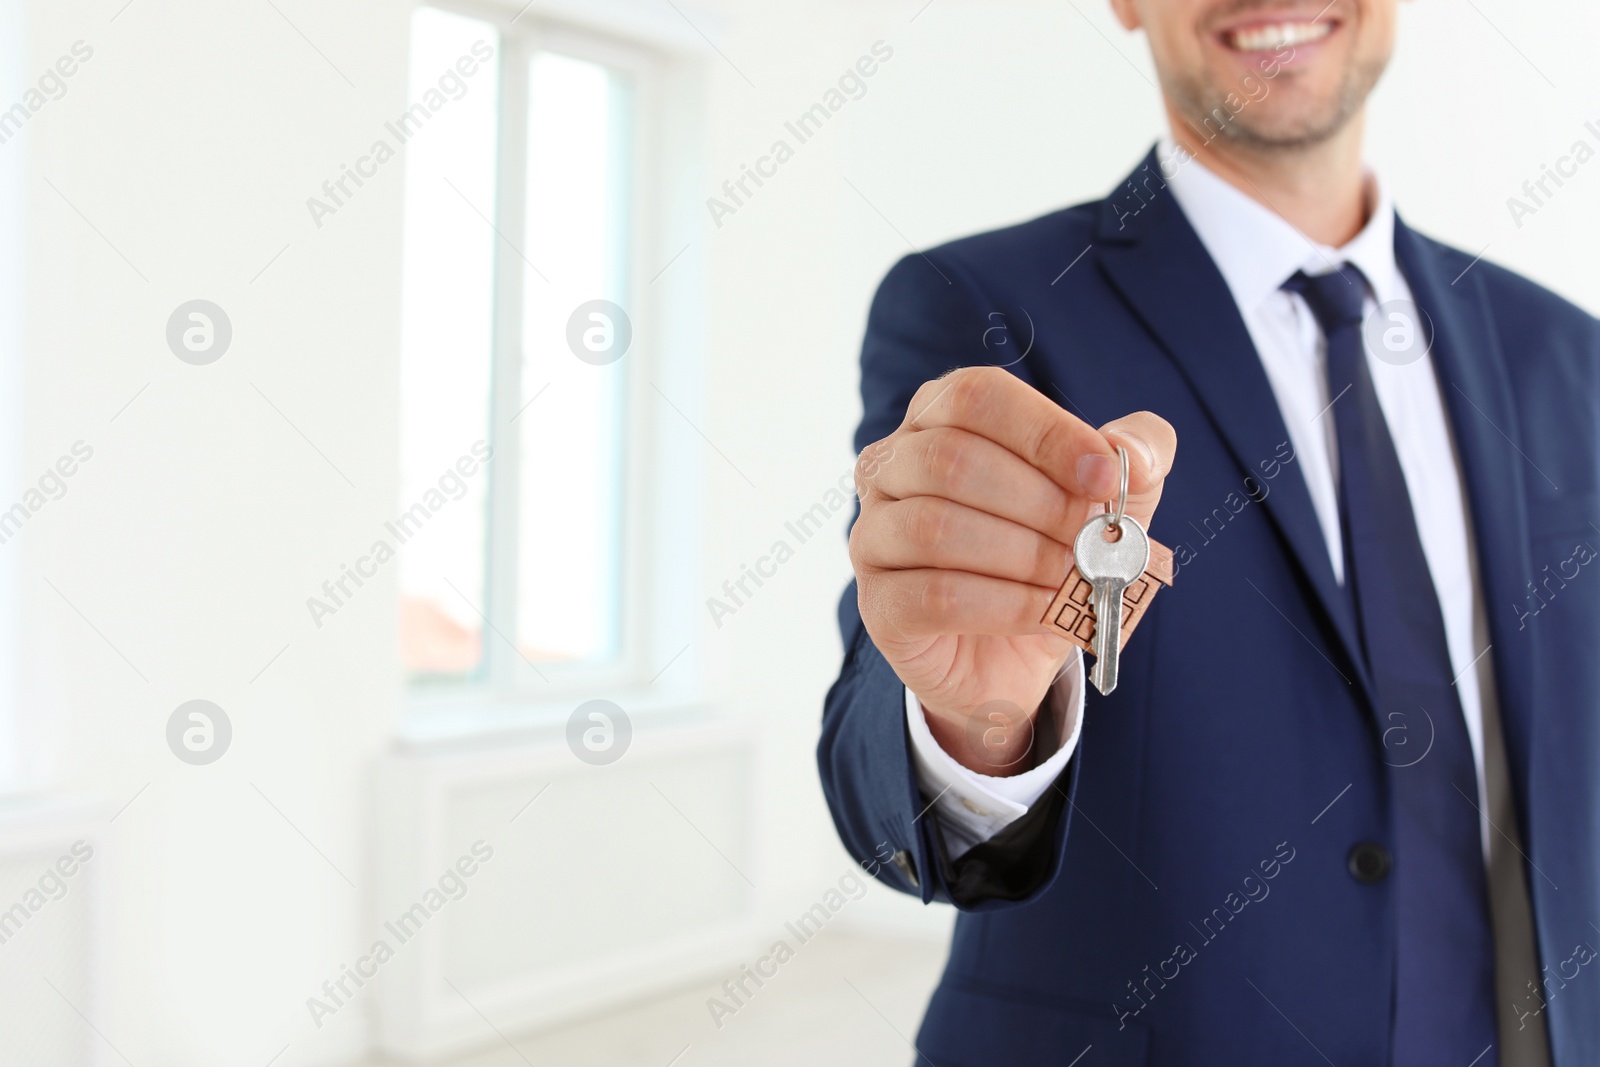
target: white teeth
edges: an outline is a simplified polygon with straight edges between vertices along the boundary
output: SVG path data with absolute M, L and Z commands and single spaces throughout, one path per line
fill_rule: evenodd
M 1244 29 L 1231 31 L 1228 35 L 1232 47 L 1241 51 L 1275 51 L 1287 46 L 1292 46 L 1318 40 L 1330 33 L 1333 27 L 1330 22 L 1289 22 L 1254 26 Z

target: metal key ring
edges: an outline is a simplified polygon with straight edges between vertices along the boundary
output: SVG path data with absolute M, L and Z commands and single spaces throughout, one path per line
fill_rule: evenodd
M 1129 478 L 1130 474 L 1128 454 L 1124 446 L 1117 445 L 1120 467 L 1119 493 L 1114 512 L 1110 501 L 1105 503 L 1106 511 L 1112 513 L 1112 520 L 1109 524 L 1109 528 L 1120 532 L 1121 524 L 1125 514 L 1129 485 Z

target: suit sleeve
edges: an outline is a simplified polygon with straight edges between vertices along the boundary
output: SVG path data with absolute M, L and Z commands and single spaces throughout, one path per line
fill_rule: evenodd
M 1025 814 L 993 838 L 952 859 L 931 800 L 921 794 L 907 731 L 904 687 L 865 630 L 857 606 L 856 584 L 852 581 L 841 599 L 838 614 L 845 655 L 840 675 L 826 696 L 818 760 L 825 795 L 845 848 L 882 882 L 904 892 L 979 912 L 1029 902 L 1044 892 L 1059 872 L 1082 749 L 1081 743 L 1059 778 Z M 1016 336 L 1005 307 L 990 304 L 951 259 L 935 253 L 905 257 L 887 274 L 872 303 L 861 358 L 863 417 L 854 439 L 857 452 L 889 435 L 900 425 L 914 393 L 923 384 L 961 366 L 1010 363 L 1010 371 L 1030 381 L 1021 352 L 1029 338 Z

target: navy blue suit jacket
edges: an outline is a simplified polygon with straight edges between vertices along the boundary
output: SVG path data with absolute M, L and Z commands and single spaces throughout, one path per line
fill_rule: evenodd
M 1179 572 L 1127 647 L 1120 686 L 1109 698 L 1091 691 L 1079 747 L 1055 788 L 1000 840 L 952 862 L 910 762 L 901 685 L 862 627 L 852 584 L 839 608 L 846 659 L 826 702 L 818 765 L 844 845 L 894 888 L 960 907 L 950 959 L 918 1035 L 919 1066 L 1067 1064 L 1091 1045 L 1082 1067 L 1145 1064 L 1387 1065 L 1395 952 L 1393 880 L 1361 881 L 1350 871 L 1353 846 L 1391 840 L 1385 742 L 1360 662 L 1354 618 L 1332 575 L 1328 552 L 1271 389 L 1230 291 L 1156 170 L 1153 154 L 1116 196 L 905 258 L 888 273 L 872 305 L 861 361 L 864 408 L 858 450 L 894 431 L 919 385 L 962 365 L 1001 364 L 1095 426 L 1135 410 L 1153 410 L 1175 426 L 1180 449 L 1150 534 L 1178 552 Z M 1436 330 L 1432 351 L 1467 487 L 1513 785 L 1548 992 L 1524 1006 L 1547 1023 L 1556 1065 L 1600 1064 L 1600 471 L 1600 323 L 1551 292 L 1400 226 L 1395 238 L 1398 263 Z

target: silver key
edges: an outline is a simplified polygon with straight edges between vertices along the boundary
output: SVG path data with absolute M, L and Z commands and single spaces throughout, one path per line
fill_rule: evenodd
M 1095 620 L 1092 642 L 1096 660 L 1091 673 L 1091 680 L 1102 695 L 1109 695 L 1117 686 L 1123 592 L 1127 585 L 1140 577 L 1149 564 L 1149 540 L 1143 528 L 1125 513 L 1118 523 L 1110 512 L 1090 517 L 1077 536 L 1074 547 L 1076 565 L 1080 575 L 1092 585 L 1091 604 Z M 1120 536 L 1114 541 L 1105 540 L 1108 529 L 1120 530 Z

